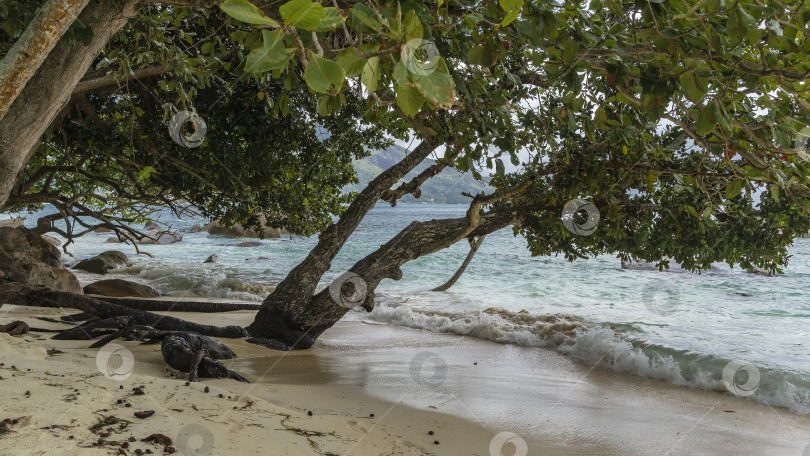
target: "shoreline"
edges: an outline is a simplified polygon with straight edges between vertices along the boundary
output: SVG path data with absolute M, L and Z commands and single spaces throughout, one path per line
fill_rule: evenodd
M 204 379 L 193 388 L 185 386 L 185 379 L 167 379 L 158 346 L 116 341 L 132 353 L 135 363 L 132 376 L 122 382 L 103 377 L 96 366 L 96 351 L 88 349 L 90 341 L 57 341 L 31 334 L 16 339 L 0 333 L 1 384 L 8 397 L 0 419 L 41 411 L 25 431 L 2 435 L 3 451 L 13 448 L 12 454 L 61 454 L 80 451 L 84 454 L 110 454 L 111 449 L 87 449 L 78 447 L 99 437 L 87 430 L 101 409 L 133 421 L 131 432 L 138 440 L 131 448 L 147 448 L 139 439 L 157 431 L 175 439 L 182 427 L 195 424 L 214 435 L 214 454 L 229 451 L 247 455 L 285 448 L 281 454 L 382 454 L 491 455 L 490 446 L 496 436 L 511 438 L 513 443 L 525 442 L 528 454 L 802 454 L 810 442 L 810 417 L 717 392 L 683 388 L 659 381 L 588 366 L 551 350 L 502 344 L 474 338 L 364 322 L 354 314 L 324 333 L 312 350 L 276 352 L 238 340 L 224 340 L 240 357 L 225 364 L 255 383 L 243 384 L 228 380 Z M 62 326 L 30 318 L 35 315 L 62 315 L 72 310 L 2 306 L 3 322 L 20 319 L 42 329 Z M 208 324 L 247 324 L 253 319 L 251 310 L 221 314 L 171 314 Z M 47 417 L 61 413 L 69 430 L 42 430 Z M 133 417 L 133 411 L 149 406 L 157 413 L 144 421 Z M 131 388 L 144 384 L 146 395 L 130 396 Z M 133 402 L 131 409 L 115 404 L 122 396 Z M 43 347 L 53 347 L 65 353 L 48 355 Z M 512 444 L 505 444 L 503 455 L 513 455 Z M 9 372 L 9 362 L 14 362 L 19 371 Z M 67 440 L 66 432 L 74 432 L 74 440 Z M 212 392 L 202 393 L 205 384 Z

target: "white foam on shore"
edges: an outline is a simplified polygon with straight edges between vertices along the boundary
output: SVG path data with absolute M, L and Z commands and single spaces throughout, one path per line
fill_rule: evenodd
M 676 385 L 707 390 L 728 391 L 723 379 L 723 370 L 731 360 L 646 343 L 609 327 L 589 323 L 568 315 L 560 314 L 535 315 L 526 311 L 512 312 L 497 308 L 463 311 L 444 311 L 410 306 L 402 303 L 380 300 L 371 315 L 374 320 L 396 325 L 438 332 L 454 333 L 509 344 L 553 349 L 592 366 L 598 366 L 622 373 L 628 373 L 665 381 Z M 757 402 L 787 408 L 797 414 L 810 414 L 810 380 L 805 373 L 788 371 L 768 366 L 756 366 L 761 382 L 749 398 Z M 746 382 L 746 377 L 734 377 L 739 385 Z

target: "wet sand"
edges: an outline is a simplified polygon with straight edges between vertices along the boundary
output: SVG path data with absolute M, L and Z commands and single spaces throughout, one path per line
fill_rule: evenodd
M 229 380 L 204 380 L 192 389 L 182 380 L 167 378 L 158 347 L 118 341 L 134 354 L 134 374 L 124 382 L 125 392 L 145 381 L 147 394 L 133 398 L 157 411 L 155 416 L 134 424 L 140 434 L 152 431 L 144 426 L 163 427 L 166 435 L 174 436 L 187 424 L 199 424 L 214 436 L 213 454 L 330 454 L 540 455 L 745 454 L 802 455 L 810 442 L 810 418 L 722 393 L 682 388 L 657 381 L 591 367 L 549 350 L 505 345 L 473 338 L 363 322 L 361 313 L 353 313 L 323 335 L 313 349 L 286 353 L 272 351 L 240 341 L 224 340 L 240 357 L 225 363 L 254 383 L 242 384 Z M 80 401 L 64 402 L 62 390 L 31 410 L 74 419 L 85 433 L 82 442 L 98 437 L 86 431 L 97 408 L 132 415 L 115 404 L 120 382 L 101 376 L 94 363 L 98 351 L 87 349 L 88 341 L 56 341 L 17 337 L 8 349 L 1 344 L 7 336 L 0 333 L 0 348 L 5 358 L 16 357 L 36 372 L 9 378 L 0 366 L 0 388 L 15 397 L 34 387 L 39 392 L 28 399 L 0 399 L 0 419 L 24 412 L 41 391 L 50 391 L 44 369 L 65 374 L 71 387 L 98 396 L 75 413 L 62 410 Z M 24 432 L 0 437 L 0 454 L 48 454 L 39 451 L 55 444 L 51 455 L 89 451 L 64 445 L 79 440 L 53 439 L 52 433 L 32 426 Z M 254 312 L 241 311 L 224 314 L 172 314 L 208 324 L 248 324 Z M 0 309 L 0 324 L 36 312 L 57 313 L 66 311 L 6 306 Z M 25 346 L 58 347 L 64 354 L 26 359 Z M 35 449 L 4 453 L 13 445 L 21 445 L 34 440 Z M 23 317 L 38 327 L 58 326 Z M 211 386 L 211 393 L 200 392 L 204 385 Z

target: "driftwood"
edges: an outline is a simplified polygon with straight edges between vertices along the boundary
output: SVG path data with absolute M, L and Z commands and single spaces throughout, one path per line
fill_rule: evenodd
M 195 312 L 208 313 L 225 312 L 239 310 L 250 310 L 259 311 L 261 304 L 243 303 L 231 303 L 196 301 L 176 301 L 144 299 L 112 297 L 98 297 L 96 298 L 107 302 L 120 305 L 133 309 L 149 311 L 162 311 Z
M 225 367 L 218 359 L 231 359 L 236 357 L 233 351 L 224 344 L 207 336 L 230 338 L 245 338 L 246 330 L 239 326 L 229 326 L 223 327 L 204 325 L 128 307 L 92 297 L 54 290 L 46 287 L 37 287 L 16 283 L 0 285 L 0 307 L 4 303 L 42 307 L 68 307 L 80 310 L 80 314 L 71 315 L 70 321 L 87 320 L 82 323 L 64 330 L 47 330 L 58 332 L 52 338 L 64 340 L 87 340 L 102 336 L 107 336 L 90 346 L 95 349 L 119 337 L 132 337 L 149 342 L 162 341 L 161 352 L 165 361 L 173 368 L 189 374 L 189 381 L 196 381 L 198 377 L 217 378 L 230 378 L 247 383 L 245 378 Z M 28 332 L 28 325 L 19 321 L 0 327 L 0 331 L 14 335 Z
M 247 335 L 245 329 L 239 326 L 228 326 L 222 327 L 199 324 L 169 316 L 161 315 L 112 303 L 96 298 L 55 290 L 45 287 L 37 287 L 16 283 L 11 283 L 0 286 L 0 303 L 23 305 L 41 307 L 67 307 L 76 309 L 96 319 L 57 334 L 56 339 L 92 339 L 89 329 L 103 327 L 97 322 L 102 321 L 109 325 L 114 320 L 116 324 L 110 326 L 119 329 L 130 326 L 141 325 L 163 330 L 189 331 L 212 337 L 233 338 L 243 338 Z

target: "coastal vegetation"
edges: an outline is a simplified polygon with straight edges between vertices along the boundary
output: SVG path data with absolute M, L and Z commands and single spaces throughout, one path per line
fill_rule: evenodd
M 658 0 L 569 2 L 509 0 L 318 2 L 308 0 L 268 3 L 261 0 L 71 1 L 0 2 L 5 56 L 0 71 L 0 211 L 50 202 L 62 208 L 58 217 L 42 221 L 40 232 L 56 231 L 56 218 L 96 217 L 81 232 L 103 227 L 125 230 L 142 207 L 183 206 L 226 221 L 255 224 L 263 213 L 268 225 L 319 236 L 317 244 L 264 301 L 252 324 L 232 334 L 275 349 L 307 349 L 353 306 L 374 309 L 376 288 L 385 279 L 399 280 L 404 263 L 510 226 L 535 255 L 562 255 L 571 260 L 604 254 L 656 262 L 669 257 L 690 271 L 706 269 L 715 261 L 778 272 L 788 261 L 787 245 L 810 229 L 810 186 L 807 149 L 810 11 L 802 1 Z M 406 195 L 420 196 L 421 188 L 448 168 L 488 181 L 491 189 L 462 189 L 470 207 L 464 217 L 413 223 L 354 265 L 333 286 L 317 290 L 333 260 L 368 212 L 381 201 L 394 205 Z M 128 324 L 151 325 L 155 315 L 63 292 L 15 286 L 13 297 L 21 302 L 61 302 L 91 314 L 96 307 L 118 331 Z M 414 140 L 410 152 L 347 198 L 339 190 L 353 181 L 352 161 L 395 140 Z M 78 18 L 52 24 L 40 12 L 61 6 Z M 29 43 L 27 31 L 48 23 L 51 44 Z M 170 135 L 172 117 L 185 110 L 206 122 L 192 121 Z M 403 178 L 435 155 L 441 156 L 408 180 Z

